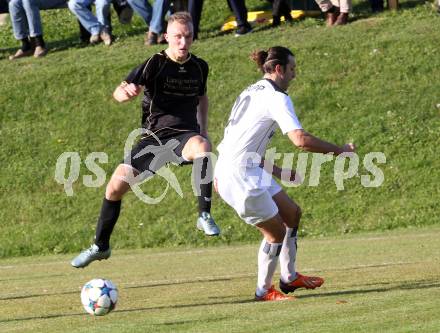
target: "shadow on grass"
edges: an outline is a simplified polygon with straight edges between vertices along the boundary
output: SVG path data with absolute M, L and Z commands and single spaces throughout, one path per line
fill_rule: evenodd
M 390 292 L 398 290 L 416 290 L 438 288 L 440 287 L 440 282 L 433 279 L 431 280 L 409 281 L 384 287 L 359 289 L 319 293 L 314 293 L 307 295 L 300 295 L 296 296 L 297 299 L 316 298 L 325 297 L 342 296 L 362 294 Z M 116 313 L 123 313 L 142 312 L 171 309 L 194 308 L 208 306 L 246 304 L 255 302 L 252 298 L 244 298 L 237 300 L 226 301 L 221 297 L 216 299 L 222 299 L 221 301 L 203 302 L 188 304 L 180 304 L 156 306 L 117 310 Z M 68 317 L 82 316 L 86 313 L 73 313 L 69 314 L 58 314 L 38 316 L 15 318 L 0 320 L 0 323 L 16 322 L 33 320 L 50 319 Z M 142 286 L 135 286 L 131 288 L 136 288 L 182 284 L 193 283 L 197 283 L 202 282 L 199 280 L 197 281 L 187 281 L 180 283 L 166 283 Z M 180 322 L 171 322 L 160 324 L 158 325 L 175 325 L 188 323 L 185 321 Z M 204 282 L 214 282 L 231 280 L 233 279 L 214 279 Z M 56 295 L 73 294 L 79 293 L 75 292 L 59 293 Z M 35 297 L 39 295 L 28 296 L 31 297 Z M 43 296 L 47 296 L 50 294 L 44 294 Z M 18 297 L 8 299 L 17 299 Z
M 200 323 L 200 321 L 199 319 L 195 319 L 193 320 L 186 320 L 170 322 L 166 322 L 162 323 L 154 324 L 156 326 L 174 326 L 190 324 L 196 323 Z M 231 318 L 227 317 L 218 317 L 214 318 L 210 317 L 212 318 L 202 320 L 204 323 L 208 323 L 219 322 L 224 320 L 228 320 Z
M 191 284 L 201 283 L 220 282 L 230 281 L 239 279 L 248 277 L 233 277 L 231 278 L 214 278 L 189 280 L 185 281 L 172 282 L 166 281 L 168 282 L 151 283 L 143 284 L 132 286 L 125 286 L 121 289 L 127 290 L 125 289 L 134 289 L 147 288 L 162 287 Z M 79 293 L 78 289 L 77 291 L 70 291 L 54 293 L 44 293 L 21 295 L 2 297 L 0 297 L 0 301 L 15 300 L 34 298 L 40 297 L 57 296 L 75 294 Z
M 58 277 L 62 277 L 67 276 L 64 274 L 52 274 L 48 275 L 40 275 L 32 276 L 32 280 L 41 279 L 51 278 Z M 7 282 L 14 281 L 18 281 L 29 280 L 29 277 L 24 276 L 22 277 L 16 277 L 12 278 L 0 279 L 0 282 L 4 282 L 9 281 Z M 1 301 L 1 296 L 0 299 Z
M 302 299 L 320 297 L 330 297 L 335 296 L 354 295 L 359 294 L 378 293 L 389 292 L 399 290 L 416 290 L 423 289 L 440 288 L 440 282 L 437 280 L 422 280 L 420 281 L 410 281 L 399 284 L 394 284 L 388 287 L 382 287 L 366 289 L 362 289 L 339 291 L 319 293 L 314 293 L 307 295 L 299 295 L 295 298 Z
M 163 287 L 187 285 L 199 283 L 224 282 L 230 282 L 236 280 L 253 278 L 254 274 L 248 275 L 217 278 L 198 278 L 189 280 L 177 281 L 168 281 L 153 283 L 139 284 L 131 286 L 125 286 L 121 289 L 137 289 L 148 288 Z M 80 291 L 65 291 L 67 292 L 51 293 L 44 293 L 20 295 L 0 297 L 0 301 L 27 299 L 32 298 L 53 296 L 62 295 L 76 294 Z M 403 262 L 401 263 L 392 263 L 368 265 L 356 267 L 351 267 L 336 269 L 332 269 L 332 271 L 348 271 L 369 268 L 379 268 L 412 264 L 412 263 Z M 303 295 L 298 297 L 312 297 L 317 295 L 318 297 L 327 296 L 331 296 L 338 293 L 324 294 Z M 374 292 L 391 290 L 389 288 L 376 288 L 366 292 Z M 357 293 L 361 293 L 362 289 L 358 291 L 347 291 L 339 292 L 342 294 Z M 373 283 L 369 284 L 364 284 L 361 286 L 373 285 L 377 285 L 381 283 Z M 440 287 L 440 282 L 436 284 Z M 423 283 L 423 281 L 419 281 L 418 283 Z M 393 287 L 395 290 L 397 287 Z
M 157 306 L 128 309 L 117 310 L 113 312 L 124 313 L 141 312 L 162 310 L 166 309 L 170 309 L 192 308 L 208 306 L 223 305 L 245 304 L 254 302 L 254 299 L 244 299 L 240 300 L 232 301 L 212 302 L 208 302 L 189 304 L 184 304 Z M 19 322 L 24 321 L 37 320 L 54 319 L 71 317 L 84 316 L 90 316 L 85 313 L 71 313 L 69 314 L 56 314 L 37 316 L 25 317 L 19 318 L 15 318 L 0 320 L 0 323 Z M 175 323 L 168 323 L 168 325 L 172 325 Z

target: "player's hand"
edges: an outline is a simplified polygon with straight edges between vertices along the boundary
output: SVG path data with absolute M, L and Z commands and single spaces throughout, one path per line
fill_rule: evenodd
M 298 185 L 302 184 L 303 180 L 301 176 L 297 173 L 295 172 L 297 171 L 293 170 L 292 169 L 291 174 L 290 182 L 296 185 Z
M 352 143 L 349 143 L 345 144 L 342 148 L 344 152 L 355 152 L 356 148 L 356 146 Z
M 138 95 L 141 91 L 142 87 L 137 85 L 133 83 L 130 83 L 123 86 L 122 87 L 122 88 L 128 97 L 134 97 Z
M 291 183 L 296 185 L 300 185 L 303 181 L 302 177 L 294 170 L 283 169 L 281 174 L 281 178 L 285 181 L 287 181 Z

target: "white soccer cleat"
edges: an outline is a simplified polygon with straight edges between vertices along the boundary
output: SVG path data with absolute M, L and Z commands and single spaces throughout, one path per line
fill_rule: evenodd
M 109 248 L 105 251 L 100 251 L 98 246 L 94 244 L 89 248 L 87 249 L 82 252 L 76 257 L 71 261 L 71 265 L 76 268 L 83 268 L 90 264 L 92 262 L 96 260 L 100 260 L 107 259 L 110 257 L 111 253 L 111 249 Z
M 204 231 L 205 234 L 209 236 L 217 236 L 220 234 L 220 230 L 213 219 L 210 214 L 206 212 L 202 212 L 201 216 L 198 218 L 197 223 L 197 228 L 200 230 Z

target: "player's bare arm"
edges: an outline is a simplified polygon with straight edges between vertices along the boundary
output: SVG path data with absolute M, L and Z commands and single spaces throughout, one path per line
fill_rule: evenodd
M 299 176 L 294 169 L 283 169 L 272 163 L 271 163 L 263 158 L 260 164 L 260 167 L 277 178 L 283 181 L 288 182 L 300 182 L 300 178 Z
M 352 143 L 348 143 L 341 147 L 338 146 L 320 139 L 305 131 L 301 129 L 297 129 L 289 132 L 287 134 L 289 138 L 295 146 L 305 151 L 319 153 L 334 153 L 338 155 L 345 152 L 355 152 L 355 145 Z
M 208 138 L 208 114 L 209 102 L 208 97 L 209 96 L 205 95 L 199 97 L 199 103 L 197 113 L 197 120 L 200 127 L 200 133 L 203 137 Z
M 128 83 L 124 81 L 119 85 L 118 85 L 113 94 L 114 99 L 119 102 L 126 102 L 139 95 L 139 94 L 142 90 L 142 87 L 138 85 L 132 83 Z

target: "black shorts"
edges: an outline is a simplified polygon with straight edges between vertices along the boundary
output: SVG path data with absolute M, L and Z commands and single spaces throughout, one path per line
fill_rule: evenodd
M 163 136 L 155 136 L 151 135 L 146 137 L 142 137 L 138 143 L 133 147 L 129 155 L 124 158 L 122 164 L 130 166 L 140 173 L 148 170 L 154 173 L 163 166 L 169 163 L 172 163 L 180 165 L 186 164 L 190 164 L 193 162 L 185 160 L 182 156 L 183 148 L 190 138 L 201 134 L 193 131 L 186 131 L 184 132 L 173 133 Z

